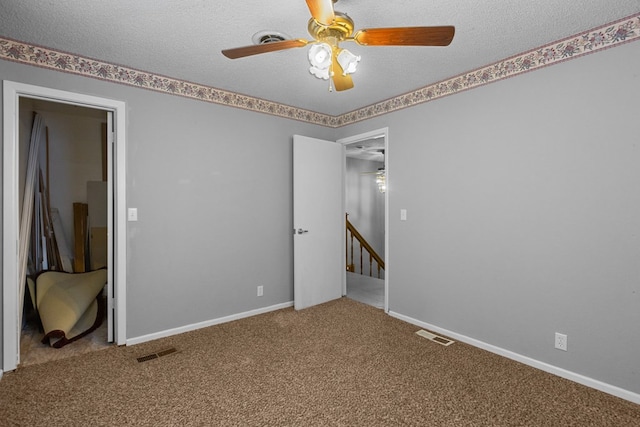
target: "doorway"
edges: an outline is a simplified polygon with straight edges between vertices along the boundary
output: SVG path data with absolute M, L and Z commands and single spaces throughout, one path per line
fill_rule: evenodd
M 125 106 L 122 102 L 23 84 L 4 81 L 3 123 L 4 127 L 3 170 L 3 279 L 3 369 L 7 371 L 15 369 L 20 362 L 20 341 L 22 324 L 20 320 L 23 306 L 19 262 L 14 246 L 19 246 L 18 213 L 21 155 L 20 151 L 21 113 L 21 103 L 51 110 L 81 112 L 85 115 L 101 115 L 105 121 L 107 138 L 104 143 L 106 195 L 107 239 L 106 261 L 108 274 L 106 290 L 108 340 L 120 345 L 125 343 L 126 288 L 125 279 L 126 266 L 125 247 L 126 240 L 125 205 L 125 136 L 124 132 Z
M 347 216 L 347 229 L 345 235 L 346 262 L 347 266 L 345 273 L 343 294 L 359 301 L 388 311 L 388 263 L 385 261 L 388 257 L 388 127 L 338 140 L 345 148 L 344 174 L 345 178 L 345 209 Z

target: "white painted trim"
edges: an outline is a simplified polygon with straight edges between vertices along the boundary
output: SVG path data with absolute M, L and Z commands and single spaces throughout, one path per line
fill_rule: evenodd
M 127 339 L 126 344 L 129 345 L 134 345 L 142 343 L 192 331 L 207 327 L 225 323 L 282 309 L 292 307 L 295 303 L 292 301 L 283 303 L 244 312 L 219 318 L 188 325 L 141 336 L 133 338 Z
M 3 241 L 2 263 L 3 269 L 2 283 L 3 291 L 3 351 L 2 368 L 5 372 L 14 370 L 19 362 L 19 334 L 18 315 L 21 305 L 17 295 L 18 285 L 18 185 L 17 172 L 19 168 L 18 157 L 19 97 L 25 97 L 75 105 L 114 112 L 116 120 L 116 171 L 115 182 L 117 186 L 115 203 L 115 235 L 116 243 L 114 264 L 117 298 L 116 341 L 119 345 L 126 343 L 126 162 L 126 129 L 125 125 L 126 113 L 126 104 L 121 101 L 3 80 L 3 221 L 2 225 Z
M 2 380 L 3 374 L 3 370 L 0 369 L 0 380 Z
M 384 299 L 384 312 L 389 313 L 389 234 L 389 162 L 389 136 L 388 127 L 383 128 L 344 138 L 335 141 L 345 146 L 360 141 L 362 141 L 383 135 L 385 142 L 385 175 L 387 189 L 385 193 L 385 235 L 384 239 L 385 253 L 384 289 L 385 290 Z M 343 274 L 343 293 L 346 294 L 346 265 Z M 343 181 L 346 174 L 346 160 L 343 160 Z M 346 204 L 346 201 L 343 201 L 343 212 Z M 347 197 L 343 193 L 343 200 Z
M 607 383 L 570 371 L 555 366 L 484 342 L 425 322 L 391 311 L 388 314 L 393 317 L 415 325 L 446 336 L 456 340 L 490 352 L 541 370 L 600 391 L 610 394 L 640 405 L 640 394 L 635 393 Z
M 117 345 L 125 345 L 126 341 L 127 289 L 126 283 L 127 273 L 127 219 L 126 214 L 127 204 L 126 191 L 127 187 L 126 178 L 126 172 L 127 168 L 126 161 L 126 104 L 119 101 L 115 109 L 115 122 L 114 131 L 116 140 L 114 160 L 116 165 L 113 173 L 115 194 L 114 203 L 114 227 L 115 231 L 114 252 L 114 268 L 113 277 L 116 283 L 116 292 L 115 299 L 116 309 L 114 337 Z
M 17 96 L 9 83 L 5 81 L 3 85 L 3 190 L 2 194 L 3 202 L 3 222 L 2 226 L 3 246 L 2 258 L 3 310 L 3 366 L 3 370 L 8 371 L 15 369 L 18 363 L 19 351 L 19 337 L 16 336 L 18 328 L 18 285 L 18 235 L 19 223 L 18 184 L 15 176 L 18 169 L 18 146 L 12 142 L 18 139 L 18 126 L 17 122 L 19 109 Z

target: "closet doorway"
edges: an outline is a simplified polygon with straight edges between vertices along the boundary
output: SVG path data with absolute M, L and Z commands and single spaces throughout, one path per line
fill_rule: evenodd
M 26 364 L 36 363 L 40 360 L 53 360 L 107 346 L 108 342 L 125 343 L 125 320 L 124 245 L 125 241 L 124 204 L 124 104 L 120 102 L 4 81 L 4 119 L 3 240 L 20 241 L 22 232 L 19 215 L 23 209 L 22 198 L 25 191 L 25 175 L 30 146 L 27 142 L 36 112 L 44 123 L 47 136 L 45 144 L 40 143 L 38 163 L 42 166 L 39 180 L 47 194 L 41 210 L 50 205 L 47 215 L 56 220 L 55 237 L 63 251 L 61 265 L 54 268 L 58 271 L 69 271 L 69 263 L 74 273 L 103 270 L 107 277 L 105 288 L 98 291 L 97 299 L 105 309 L 94 315 L 95 320 L 104 316 L 103 326 L 88 335 L 59 349 L 53 349 L 40 345 L 35 351 L 42 354 L 33 357 L 20 353 L 32 346 L 29 339 L 21 341 L 23 329 L 36 337 L 38 333 L 29 321 L 39 323 L 38 317 L 22 310 L 31 300 L 29 286 L 21 288 L 19 257 L 3 248 L 3 265 L 9 267 L 3 271 L 3 369 L 8 371 L 16 368 L 23 356 Z M 86 209 L 86 241 L 86 253 L 82 260 L 77 257 L 78 211 L 76 204 Z M 53 263 L 50 254 L 41 269 L 47 270 Z M 32 258 L 29 263 L 31 273 L 38 271 Z

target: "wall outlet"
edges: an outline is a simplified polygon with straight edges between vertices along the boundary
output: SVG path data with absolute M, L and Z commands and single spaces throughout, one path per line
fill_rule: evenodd
M 257 286 L 257 296 L 259 297 L 263 296 L 263 286 Z
M 560 350 L 567 351 L 567 335 L 555 332 L 555 348 Z

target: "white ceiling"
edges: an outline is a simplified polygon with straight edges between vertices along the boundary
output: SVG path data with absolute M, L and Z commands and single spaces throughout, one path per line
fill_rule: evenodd
M 356 29 L 381 27 L 454 25 L 457 29 L 450 47 L 366 47 L 351 43 L 342 45 L 363 58 L 354 77 L 355 88 L 342 92 L 328 92 L 328 82 L 314 78 L 308 71 L 307 48 L 300 48 L 231 60 L 221 55 L 220 50 L 252 44 L 252 36 L 259 31 L 271 30 L 287 34 L 294 38 L 310 38 L 306 29 L 310 13 L 304 0 L 284 0 L 233 2 L 206 0 L 113 0 L 109 1 L 87 0 L 44 1 L 40 0 L 1 0 L 0 5 L 0 36 L 14 39 L 188 81 L 331 115 L 343 114 L 469 71 L 640 12 L 640 0 L 520 0 L 391 0 L 375 2 L 362 0 L 339 0 L 334 9 L 348 14 L 355 22 Z

